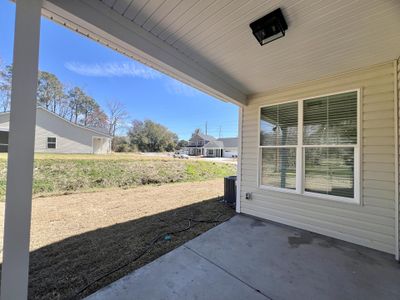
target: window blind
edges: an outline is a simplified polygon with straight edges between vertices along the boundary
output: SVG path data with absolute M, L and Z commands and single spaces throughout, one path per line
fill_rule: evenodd
M 313 99 L 305 100 L 303 106 L 303 120 L 304 136 L 303 141 L 304 145 L 332 145 L 355 144 L 357 143 L 357 92 L 351 92 Z
M 297 145 L 298 119 L 298 102 L 289 103 L 276 105 L 262 108 L 261 110 L 260 139 L 260 146 L 265 146 Z
M 305 192 L 340 197 L 354 200 L 359 194 L 359 170 L 355 170 L 355 162 L 358 157 L 358 91 L 343 93 L 264 107 L 260 110 L 260 154 L 261 158 L 260 181 L 261 186 L 296 190 L 299 194 Z M 303 130 L 298 131 L 298 125 L 303 126 Z

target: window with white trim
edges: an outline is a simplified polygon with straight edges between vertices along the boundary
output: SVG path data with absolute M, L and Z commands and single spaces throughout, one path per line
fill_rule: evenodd
M 47 148 L 50 149 L 56 149 L 56 137 L 48 137 L 47 140 Z
M 259 186 L 268 188 L 351 202 L 359 202 L 359 157 L 358 126 L 359 94 L 357 90 L 341 93 L 262 107 L 260 111 L 260 134 L 259 153 L 260 157 Z

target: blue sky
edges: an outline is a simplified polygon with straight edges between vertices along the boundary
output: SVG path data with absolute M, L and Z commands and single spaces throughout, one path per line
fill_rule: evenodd
M 150 119 L 164 125 L 184 139 L 188 139 L 195 128 L 200 128 L 204 131 L 206 121 L 208 125 L 208 133 L 218 137 L 221 128 L 222 137 L 237 136 L 238 110 L 236 106 L 216 99 L 149 68 L 97 43 L 73 32 L 42 17 L 41 30 L 40 57 L 40 70 L 51 72 L 57 75 L 62 82 L 69 86 L 82 86 L 86 92 L 93 97 L 104 107 L 109 100 L 117 100 L 125 104 L 128 110 L 130 119 Z M 9 0 L 0 0 L 0 59 L 3 64 L 10 64 L 12 60 L 13 37 L 15 12 L 15 5 Z

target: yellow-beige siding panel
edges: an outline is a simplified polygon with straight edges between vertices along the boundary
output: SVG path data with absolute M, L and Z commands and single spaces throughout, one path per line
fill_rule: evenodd
M 243 134 L 241 193 L 241 212 L 291 225 L 359 244 L 376 249 L 391 253 L 395 253 L 395 158 L 394 77 L 393 62 L 383 64 L 352 72 L 326 79 L 307 83 L 286 89 L 263 94 L 250 97 L 248 106 L 243 108 Z M 278 192 L 264 189 L 258 187 L 259 135 L 258 129 L 259 111 L 260 106 L 344 91 L 352 89 L 361 89 L 361 131 L 361 205 L 350 204 L 291 193 Z M 252 192 L 252 199 L 246 200 L 244 195 L 248 192 Z

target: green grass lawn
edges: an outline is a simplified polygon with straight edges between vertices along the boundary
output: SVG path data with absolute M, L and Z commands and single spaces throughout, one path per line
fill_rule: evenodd
M 44 154 L 35 154 L 33 193 L 37 195 L 50 194 L 62 194 L 80 191 L 92 191 L 104 188 L 127 188 L 149 184 L 161 184 L 177 182 L 197 181 L 223 177 L 236 174 L 236 166 L 232 164 L 210 162 L 195 160 L 183 160 L 168 158 L 143 156 L 136 154 L 88 155 Z M 6 155 L 2 154 L 0 158 L 0 201 L 4 200 L 6 185 Z

